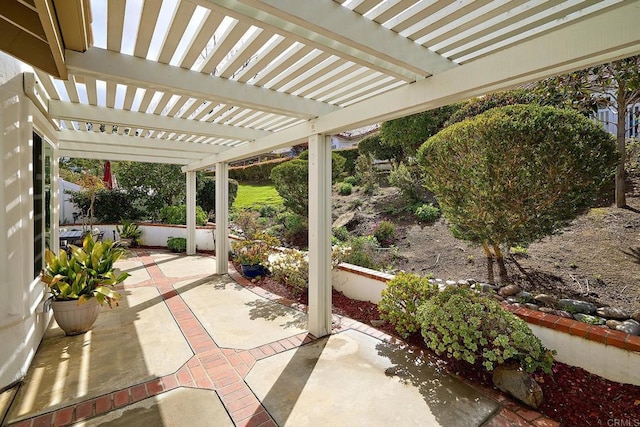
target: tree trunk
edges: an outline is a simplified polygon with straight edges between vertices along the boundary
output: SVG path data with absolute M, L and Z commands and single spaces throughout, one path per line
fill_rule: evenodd
M 626 129 L 626 112 L 627 106 L 624 94 L 624 89 L 621 84 L 618 89 L 617 102 L 617 129 L 616 133 L 617 141 L 617 151 L 619 156 L 618 161 L 615 178 L 615 197 L 616 207 L 621 208 L 626 207 L 625 184 L 626 143 L 625 139 Z

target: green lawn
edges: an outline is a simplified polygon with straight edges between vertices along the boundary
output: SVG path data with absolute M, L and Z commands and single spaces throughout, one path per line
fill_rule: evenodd
M 252 184 L 239 184 L 238 193 L 233 205 L 236 209 L 248 208 L 255 205 L 270 205 L 281 206 L 284 202 L 275 189 L 273 185 L 267 184 L 262 184 L 258 185 Z

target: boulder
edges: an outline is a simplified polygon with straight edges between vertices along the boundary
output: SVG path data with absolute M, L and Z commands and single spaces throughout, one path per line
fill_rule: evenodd
M 640 336 L 640 323 L 634 320 L 626 320 L 616 327 L 616 330 L 624 332 L 631 335 Z
M 594 325 L 604 325 L 606 321 L 606 319 L 596 316 L 586 314 L 582 313 L 577 313 L 573 315 L 574 319 L 579 321 L 582 322 Z
M 355 219 L 356 212 L 352 211 L 345 213 L 341 215 L 333 222 L 332 227 L 333 228 L 337 228 L 350 225 Z
M 522 289 L 516 285 L 511 284 L 513 285 L 507 285 L 499 289 L 498 294 L 504 297 L 513 296 L 514 296 L 522 291 Z
M 618 308 L 610 307 L 601 307 L 597 308 L 596 312 L 598 316 L 610 319 L 622 320 L 631 319 L 631 314 L 624 310 Z
M 534 297 L 534 299 L 539 303 L 548 307 L 552 307 L 553 308 L 557 307 L 558 301 L 558 299 L 552 296 L 544 294 L 540 294 Z
M 524 306 L 529 309 L 532 310 L 536 311 L 539 310 L 540 307 L 536 304 L 530 303 L 525 303 Z
M 636 320 L 634 321 L 640 322 L 640 310 L 637 311 L 636 311 L 631 315 L 631 319 Z
M 585 301 L 570 299 L 559 299 L 558 302 L 558 306 L 563 310 L 572 313 L 595 314 L 596 310 L 596 306 L 593 304 Z
M 606 321 L 606 325 L 611 329 L 616 329 L 617 327 L 618 326 L 622 324 L 622 322 L 617 320 L 616 320 L 611 319 Z
M 532 294 L 528 292 L 524 291 L 522 291 L 515 295 L 515 297 L 519 299 L 520 302 L 527 303 L 534 303 L 536 302 Z
M 524 403 L 536 409 L 543 401 L 543 393 L 537 382 L 530 376 L 521 370 L 515 365 L 499 365 L 494 369 L 493 376 L 493 382 L 496 387 L 502 391 L 509 394 Z

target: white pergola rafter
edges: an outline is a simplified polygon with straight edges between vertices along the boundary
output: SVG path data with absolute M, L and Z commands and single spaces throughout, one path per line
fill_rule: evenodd
M 104 107 L 94 106 L 56 100 L 48 100 L 48 109 L 50 116 L 57 119 L 95 123 L 108 124 L 136 128 L 203 136 L 218 137 L 244 141 L 253 140 L 270 134 L 271 132 L 253 129 L 186 119 L 135 112 Z
M 332 1 L 301 2 L 297 0 L 196 0 L 202 6 L 214 8 L 239 19 L 249 19 L 253 25 L 286 35 L 307 45 L 352 61 L 356 63 L 406 81 L 411 82 L 456 67 L 457 64 L 418 44 Z
M 218 102 L 305 119 L 309 119 L 339 109 L 335 106 L 311 100 L 210 75 L 98 48 L 92 48 L 83 53 L 67 51 L 67 69 L 71 74 L 121 83 L 194 98 L 203 98 Z
M 640 32 L 637 27 L 638 1 L 625 4 L 606 13 L 588 17 L 575 24 L 521 43 L 421 81 L 395 89 L 310 121 L 292 127 L 214 156 L 189 164 L 183 170 L 197 170 L 208 167 L 217 162 L 226 162 L 292 145 L 308 139 L 309 135 L 334 133 L 447 105 L 486 93 L 504 89 L 552 75 L 580 69 L 640 53 Z M 594 32 L 592 28 L 608 28 L 608 33 Z
M 140 161 L 155 163 L 167 163 L 184 165 L 201 157 L 205 152 L 213 155 L 229 148 L 213 145 L 172 141 L 114 134 L 105 132 L 89 132 L 69 130 L 60 130 L 59 135 L 59 142 L 60 156 L 82 158 L 117 160 Z

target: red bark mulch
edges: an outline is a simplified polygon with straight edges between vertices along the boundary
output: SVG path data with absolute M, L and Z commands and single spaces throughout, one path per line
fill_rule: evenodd
M 567 426 L 640 426 L 640 386 L 618 383 L 610 381 L 579 368 L 570 366 L 560 362 L 554 362 L 553 374 L 537 374 L 535 378 L 542 388 L 544 395 L 544 401 L 537 411 Z M 364 301 L 352 300 L 334 289 L 332 293 L 333 312 L 370 325 L 372 320 L 380 319 L 377 305 Z M 464 362 L 434 355 L 434 357 L 440 359 L 447 370 L 466 379 L 489 388 L 494 388 L 491 381 L 491 375 L 481 368 Z M 307 293 L 297 294 L 289 287 L 268 278 L 263 278 L 253 284 L 283 297 L 307 305 L 308 301 Z M 386 323 L 376 328 L 395 337 L 399 336 L 391 324 Z M 404 341 L 419 346 L 425 346 L 419 334 L 415 334 Z

